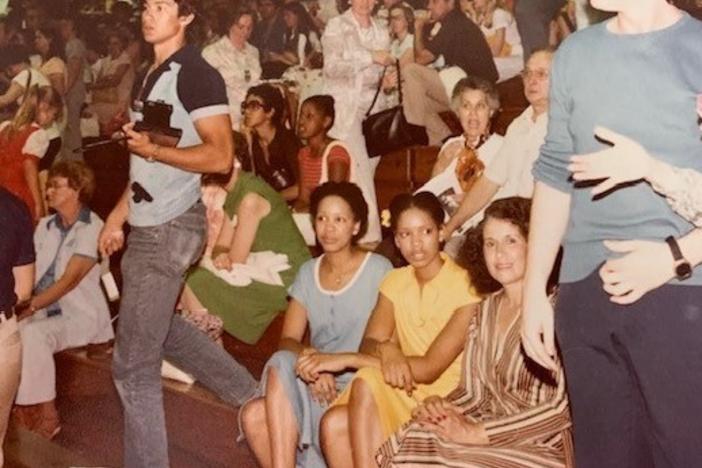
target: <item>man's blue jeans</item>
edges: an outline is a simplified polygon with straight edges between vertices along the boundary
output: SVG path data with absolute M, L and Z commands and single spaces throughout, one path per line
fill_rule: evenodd
M 257 383 L 248 371 L 203 333 L 174 313 L 186 271 L 200 256 L 204 248 L 206 223 L 204 205 L 199 201 L 185 213 L 166 223 L 151 227 L 133 227 L 128 239 L 128 246 L 122 261 L 123 289 L 113 366 L 113 378 L 124 407 L 124 466 L 129 468 L 138 467 L 169 467 L 160 370 L 163 357 L 189 373 L 227 402 L 237 406 L 254 395 Z

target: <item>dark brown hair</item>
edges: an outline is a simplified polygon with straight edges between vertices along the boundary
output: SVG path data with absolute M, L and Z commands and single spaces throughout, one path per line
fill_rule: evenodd
M 318 212 L 319 206 L 323 199 L 330 196 L 336 196 L 343 199 L 349 206 L 354 216 L 354 220 L 360 223 L 359 231 L 353 236 L 352 241 L 355 243 L 365 235 L 368 223 L 368 206 L 359 187 L 353 183 L 349 182 L 337 182 L 329 181 L 315 188 L 311 194 L 310 199 L 310 213 L 313 225 Z
M 390 222 L 392 231 L 396 232 L 399 219 L 402 213 L 410 209 L 415 208 L 427 213 L 434 222 L 438 228 L 442 228 L 445 214 L 442 206 L 439 200 L 433 193 L 424 191 L 414 194 L 401 194 L 396 196 L 391 202 L 389 209 L 391 216 Z
M 335 120 L 335 102 L 333 97 L 329 95 L 313 95 L 304 100 L 301 106 L 306 104 L 311 105 L 321 113 L 325 117 L 329 117 L 331 120 L 331 122 L 326 130 L 328 131 L 333 125 Z
M 531 200 L 519 197 L 509 197 L 492 202 L 485 211 L 483 220 L 476 226 L 470 229 L 466 234 L 466 238 L 458 254 L 457 263 L 468 270 L 472 284 L 480 295 L 485 295 L 500 290 L 503 286 L 490 275 L 485 260 L 483 250 L 483 230 L 487 220 L 491 218 L 510 222 L 517 227 L 526 240 L 528 236 Z

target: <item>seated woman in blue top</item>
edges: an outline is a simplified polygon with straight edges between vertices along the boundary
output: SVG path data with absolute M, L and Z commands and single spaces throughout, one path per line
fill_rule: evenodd
M 353 372 L 337 373 L 320 373 L 317 377 L 301 371 L 297 365 L 299 358 L 314 353 L 323 353 L 327 356 L 357 351 L 369 316 L 376 303 L 380 282 L 392 266 L 384 257 L 361 250 L 356 244 L 365 232 L 367 224 L 367 206 L 359 187 L 347 182 L 328 182 L 313 190 L 310 209 L 317 238 L 324 252 L 321 256 L 303 264 L 290 291 L 291 300 L 287 310 L 279 350 L 271 357 L 264 370 L 260 397 L 246 404 L 241 411 L 244 435 L 261 466 L 301 466 L 309 468 L 326 466 L 320 450 L 318 430 L 321 417 L 327 405 L 332 402 L 351 379 Z M 310 336 L 310 345 L 302 343 L 308 329 Z

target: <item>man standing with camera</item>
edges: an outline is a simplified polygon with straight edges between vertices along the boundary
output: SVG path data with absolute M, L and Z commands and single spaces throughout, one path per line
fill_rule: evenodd
M 131 227 L 128 246 L 122 261 L 123 289 L 113 366 L 114 380 L 124 407 L 125 428 L 124 441 L 124 465 L 128 467 L 169 467 L 160 372 L 163 357 L 190 374 L 230 403 L 238 406 L 255 392 L 256 382 L 250 374 L 204 334 L 174 313 L 186 270 L 199 258 L 204 248 L 206 227 L 205 208 L 200 199 L 200 173 L 226 173 L 232 168 L 233 146 L 225 87 L 220 75 L 202 59 L 197 49 L 186 43 L 186 32 L 196 17 L 195 0 L 144 0 L 142 13 L 142 29 L 145 41 L 153 45 L 154 61 L 148 72 L 137 100 L 151 112 L 170 112 L 170 126 L 180 131 L 179 141 L 174 146 L 157 137 L 174 129 L 135 130 L 133 122 L 141 119 L 138 114 L 132 115 L 132 122 L 124 127 L 130 152 L 130 180 L 128 188 L 106 221 L 99 243 L 101 253 L 108 256 L 124 245 L 123 224 L 128 221 Z

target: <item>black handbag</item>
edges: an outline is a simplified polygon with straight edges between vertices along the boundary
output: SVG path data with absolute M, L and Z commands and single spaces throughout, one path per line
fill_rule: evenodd
M 408 123 L 403 113 L 403 97 L 399 62 L 396 63 L 398 78 L 399 105 L 370 115 L 381 90 L 383 78 L 387 67 L 384 71 L 370 107 L 366 113 L 362 126 L 362 130 L 366 145 L 367 152 L 370 157 L 377 157 L 413 146 L 424 146 L 428 144 L 428 138 L 425 127 Z

